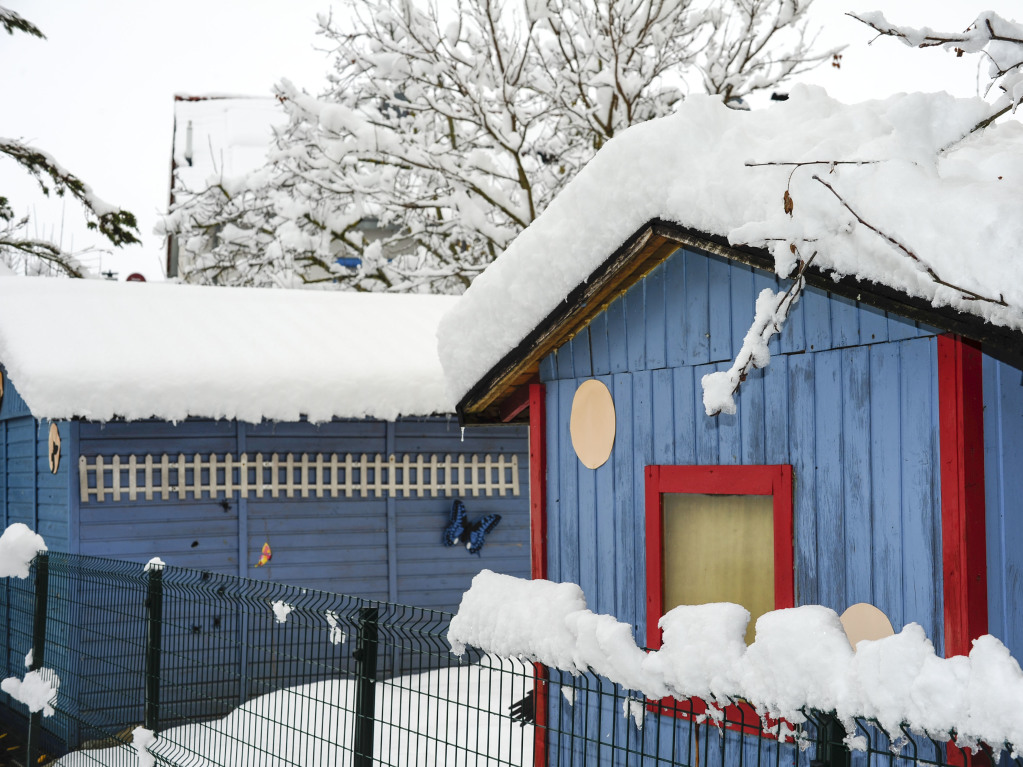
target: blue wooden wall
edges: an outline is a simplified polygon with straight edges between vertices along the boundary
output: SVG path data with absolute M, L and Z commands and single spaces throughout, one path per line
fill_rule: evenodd
M 4 378 L 4 395 L 0 407 L 0 530 L 19 522 L 40 533 L 51 550 L 67 550 L 70 538 L 68 513 L 71 437 L 71 425 L 65 422 L 57 423 L 62 442 L 62 456 L 57 473 L 51 473 L 48 456 L 49 421 L 35 419 L 1 367 Z M 0 615 L 4 628 L 0 635 L 0 660 L 4 676 L 22 676 L 25 671 L 25 657 L 32 645 L 33 594 L 31 581 L 9 578 L 0 583 Z M 58 621 L 48 627 L 48 635 L 56 642 L 47 659 L 48 666 L 68 663 L 69 623 Z M 10 710 L 23 711 L 23 707 L 2 693 L 0 699 Z M 65 722 L 59 725 L 61 737 L 68 737 L 72 725 Z
M 1023 474 L 1021 463 L 1023 456 L 1023 375 L 1019 370 L 985 356 L 983 362 L 987 557 L 988 566 L 989 632 L 1003 641 L 1016 658 L 1023 658 L 1023 546 Z
M 80 454 L 87 456 L 234 453 L 365 453 L 518 454 L 521 494 L 464 499 L 471 517 L 490 512 L 501 513 L 502 521 L 489 537 L 480 556 L 471 556 L 461 547 L 444 548 L 439 541 L 451 505 L 451 498 L 283 498 L 220 499 L 86 502 L 78 505 L 78 550 L 84 554 L 143 561 L 158 555 L 168 564 L 263 579 L 417 606 L 455 610 L 472 577 L 483 567 L 525 577 L 529 574 L 528 521 L 528 458 L 523 427 L 490 427 L 467 430 L 464 439 L 455 419 L 437 418 L 394 422 L 268 423 L 256 425 L 226 421 L 192 420 L 177 424 L 160 421 L 79 425 Z M 264 541 L 270 543 L 274 557 L 266 567 L 254 568 Z
M 860 600 L 874 603 L 889 616 L 897 630 L 910 620 L 920 623 L 942 653 L 942 573 L 940 551 L 937 368 L 935 331 L 815 289 L 806 291 L 781 335 L 770 342 L 774 355 L 768 368 L 753 372 L 741 388 L 736 415 L 704 416 L 700 380 L 704 374 L 728 367 L 752 319 L 756 294 L 765 287 L 778 288 L 773 276 L 718 257 L 680 250 L 596 317 L 587 328 L 543 361 L 540 378 L 547 384 L 548 430 L 548 577 L 581 584 L 594 611 L 609 612 L 634 625 L 641 642 L 646 636 L 645 593 L 644 466 L 651 464 L 793 464 L 795 481 L 795 575 L 797 604 L 820 603 L 841 611 Z M 597 470 L 588 470 L 576 459 L 569 436 L 570 407 L 576 387 L 590 376 L 605 381 L 615 401 L 617 434 L 611 459 Z

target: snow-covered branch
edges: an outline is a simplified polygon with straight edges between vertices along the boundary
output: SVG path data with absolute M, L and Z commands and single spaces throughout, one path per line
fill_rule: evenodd
M 848 235 L 857 227 L 884 242 L 896 260 L 909 261 L 917 275 L 942 291 L 942 302 L 972 302 L 1010 308 L 1003 294 L 975 289 L 961 280 L 950 280 L 929 254 L 909 245 L 906 240 L 876 221 L 878 210 L 868 215 L 860 207 L 872 190 L 860 187 L 860 198 L 852 197 L 815 172 L 810 177 L 819 188 L 828 192 L 823 202 L 811 189 L 802 189 L 810 204 L 804 207 L 819 220 L 798 220 L 792 193 L 793 180 L 798 170 L 827 167 L 829 175 L 837 175 L 839 167 L 853 171 L 864 166 L 897 168 L 906 159 L 891 157 L 886 160 L 841 158 L 805 160 L 768 159 L 744 164 L 749 167 L 791 166 L 783 196 L 783 209 L 789 221 L 745 226 L 746 232 L 757 231 L 759 244 L 770 244 L 775 252 L 776 272 L 785 277 L 794 266 L 784 246 L 794 255 L 801 246 L 823 247 L 819 238 L 807 235 L 823 221 L 842 222 L 825 234 L 827 238 Z M 963 145 L 965 139 L 989 128 L 997 118 L 1015 109 L 1023 98 L 1023 26 L 991 12 L 982 13 L 964 32 L 938 32 L 926 27 L 897 26 L 889 22 L 881 12 L 848 14 L 879 32 L 916 48 L 943 47 L 959 56 L 975 52 L 983 55 L 990 61 L 988 93 L 994 89 L 1002 94 L 977 111 L 984 116 L 936 149 L 931 157 L 918 157 L 917 164 L 935 163 Z M 730 369 L 703 377 L 705 407 L 708 415 L 735 412 L 734 396 L 750 367 L 762 367 L 770 361 L 766 340 L 780 329 L 789 312 L 780 312 L 788 295 L 764 291 L 757 301 L 755 317 L 742 347 Z M 794 287 L 796 296 L 803 289 L 802 275 L 807 263 L 801 262 Z M 827 200 L 839 210 L 825 213 Z
M 734 414 L 736 410 L 734 395 L 746 379 L 750 369 L 763 368 L 770 362 L 768 343 L 772 337 L 780 332 L 784 323 L 805 287 L 805 272 L 817 255 L 815 251 L 804 261 L 799 261 L 797 272 L 790 287 L 784 292 L 764 289 L 757 298 L 755 316 L 732 366 L 727 370 L 704 375 L 702 381 L 704 407 L 707 416 L 715 416 L 721 413 Z M 795 246 L 790 246 L 794 254 Z
M 571 0 L 461 0 L 451 9 L 412 0 L 351 2 L 351 19 L 343 29 L 322 16 L 320 34 L 335 50 L 328 91 L 316 98 L 282 80 L 276 94 L 291 120 L 269 151 L 267 166 L 241 179 L 216 177 L 185 195 L 164 222 L 164 232 L 178 236 L 185 279 L 200 282 L 339 286 L 365 290 L 420 290 L 459 292 L 527 227 L 600 148 L 627 126 L 671 113 L 687 89 L 706 87 L 728 99 L 775 86 L 793 73 L 831 54 L 815 54 L 804 24 L 808 3 L 791 0 L 637 0 L 627 3 L 591 3 Z
M 45 38 L 45 35 L 32 23 L 17 13 L 7 8 L 0 6 L 0 25 L 8 34 L 13 35 L 16 30 L 39 38 Z
M 48 195 L 51 190 L 59 197 L 69 193 L 85 208 L 88 228 L 97 230 L 115 246 L 138 243 L 137 223 L 133 214 L 109 204 L 99 198 L 85 182 L 61 166 L 53 156 L 16 139 L 0 138 L 0 155 L 8 157 L 34 177 L 44 193 Z M 33 272 L 53 266 L 58 273 L 80 278 L 84 273 L 81 265 L 75 255 L 52 243 L 22 236 L 19 232 L 27 226 L 27 219 L 16 220 L 8 198 L 0 196 L 0 261 L 9 266 L 24 267 L 25 272 Z M 10 34 L 19 31 L 41 38 L 45 37 L 37 27 L 13 11 L 0 6 L 0 25 Z
M 848 15 L 871 27 L 881 35 L 895 38 L 909 46 L 918 48 L 941 47 L 961 57 L 965 54 L 982 54 L 988 61 L 989 82 L 984 94 L 1001 91 L 1001 96 L 993 102 L 990 114 L 976 124 L 966 135 L 982 130 L 999 117 L 1016 109 L 1023 97 L 1023 25 L 1003 18 L 995 12 L 987 11 L 981 14 L 962 32 L 939 32 L 926 27 L 915 27 L 895 25 L 887 20 L 881 11 Z

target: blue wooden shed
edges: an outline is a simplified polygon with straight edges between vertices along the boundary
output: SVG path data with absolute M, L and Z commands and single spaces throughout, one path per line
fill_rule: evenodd
M 525 429 L 496 428 L 463 435 L 444 389 L 433 337 L 438 317 L 450 306 L 450 298 L 210 288 L 165 284 L 9 278 L 0 280 L 0 368 L 4 384 L 0 416 L 0 522 L 23 522 L 41 533 L 52 550 L 145 562 L 156 555 L 171 565 L 253 577 L 437 609 L 454 609 L 474 573 L 484 566 L 521 575 L 529 571 Z M 440 543 L 454 497 L 463 498 L 471 514 L 498 513 L 503 517 L 478 557 Z M 255 570 L 264 543 L 270 543 L 272 560 Z
M 898 190 L 885 187 L 885 162 L 914 125 L 956 124 L 958 104 L 948 96 L 907 104 L 912 96 L 848 108 L 813 92 L 795 94 L 794 103 L 741 115 L 707 101 L 684 105 L 676 116 L 630 130 L 609 144 L 537 222 L 479 279 L 441 326 L 441 353 L 466 425 L 529 418 L 532 458 L 533 576 L 581 584 L 590 609 L 634 625 L 638 642 L 660 647 L 659 616 L 676 604 L 735 600 L 756 615 L 775 608 L 817 603 L 841 612 L 866 602 L 886 613 L 896 632 L 911 621 L 921 624 L 940 655 L 967 654 L 973 638 L 990 632 L 1023 658 L 1021 474 L 1012 467 L 1023 452 L 1023 336 L 1020 311 L 1023 276 L 1015 266 L 986 270 L 985 258 L 1013 264 L 1001 239 L 936 214 L 957 191 L 940 164 Z M 776 273 L 788 258 L 808 284 L 768 349 L 771 354 L 737 375 L 736 411 L 707 415 L 701 383 L 708 374 L 725 372 L 747 349 L 759 296 L 774 301 L 793 285 Z M 1014 232 L 1021 226 L 999 177 L 978 179 L 960 213 L 967 218 L 988 204 Z M 829 170 L 821 145 L 854 162 L 859 144 L 871 142 L 872 160 L 847 170 L 832 164 L 828 184 L 878 196 L 869 214 L 809 176 Z M 476 327 L 486 313 L 528 318 L 512 330 L 481 327 L 475 344 L 460 339 L 456 327 Z M 938 286 L 921 265 L 929 245 L 950 255 Z M 508 296 L 508 286 L 526 281 L 552 286 L 531 302 Z M 973 147 L 999 168 L 1018 151 L 990 142 Z M 944 125 L 932 138 L 935 151 L 961 127 Z M 922 201 L 912 207 L 887 200 L 887 193 Z

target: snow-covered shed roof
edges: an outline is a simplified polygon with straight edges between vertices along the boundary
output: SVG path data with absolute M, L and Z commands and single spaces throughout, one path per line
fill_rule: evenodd
M 325 291 L 187 286 L 178 284 L 2 277 L 0 281 L 0 363 L 35 417 L 54 419 L 78 417 L 93 420 L 157 418 L 171 420 L 196 417 L 291 421 L 303 416 L 317 422 L 335 418 L 380 418 L 454 412 L 454 401 L 446 394 L 434 339 L 439 320 L 455 299 L 443 296 L 371 294 Z
M 1017 255 L 1023 239 L 1023 125 L 1013 120 L 969 134 L 991 110 L 981 99 L 957 99 L 945 93 L 902 95 L 848 106 L 829 98 L 822 89 L 799 86 L 786 101 L 761 110 L 736 112 L 710 97 L 689 97 L 674 115 L 632 127 L 612 139 L 552 203 L 472 285 L 440 325 L 438 346 L 448 385 L 465 421 L 495 417 L 495 403 L 534 376 L 540 359 L 592 318 L 606 303 L 684 243 L 788 275 L 798 260 L 816 254 L 809 281 L 886 309 L 896 303 L 902 313 L 989 343 L 1023 350 L 1023 261 Z

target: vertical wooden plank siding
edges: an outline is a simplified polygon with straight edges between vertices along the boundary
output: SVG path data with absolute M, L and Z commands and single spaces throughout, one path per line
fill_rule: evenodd
M 901 518 L 902 478 L 900 453 L 901 447 L 901 431 L 897 431 L 901 420 L 899 385 L 901 373 L 899 343 L 870 346 L 870 370 L 871 384 L 870 409 L 871 444 L 870 461 L 872 523 L 873 527 L 871 542 L 872 604 L 887 605 L 886 611 L 893 625 L 903 625 L 906 621 L 902 595 L 904 591 L 901 558 L 902 522 Z M 893 425 L 897 434 L 891 434 Z
M 813 385 L 814 395 L 816 449 L 815 454 L 815 475 L 816 494 L 814 512 L 817 519 L 816 531 L 818 588 L 818 598 L 823 605 L 844 605 L 846 592 L 846 563 L 850 561 L 845 528 L 845 500 L 842 471 L 843 464 L 842 437 L 843 392 L 840 366 L 842 360 L 840 351 L 826 351 L 812 356 L 815 361 Z M 846 552 L 844 557 L 832 556 L 833 551 Z
M 983 362 L 985 468 L 985 514 L 986 520 L 989 632 L 1004 642 L 1015 658 L 1023 657 L 1023 612 L 1018 608 L 1023 602 L 1023 517 L 1017 512 L 1023 494 L 1023 474 L 1018 467 L 1019 456 L 1023 454 L 1023 383 L 1019 370 L 984 355 Z
M 906 340 L 888 341 L 888 316 L 847 301 L 836 311 L 826 291 L 806 291 L 797 320 L 784 330 L 780 349 L 766 369 L 752 371 L 737 395 L 737 413 L 709 418 L 703 412 L 701 378 L 730 364 L 710 361 L 714 328 L 722 325 L 719 313 L 730 319 L 729 354 L 744 335 L 733 326 L 754 310 L 749 302 L 761 288 L 779 285 L 773 276 L 693 252 L 679 251 L 646 277 L 646 297 L 663 295 L 664 306 L 637 313 L 632 291 L 611 304 L 590 326 L 590 348 L 606 348 L 611 389 L 618 428 L 610 462 L 595 471 L 580 469 L 568 435 L 569 410 L 580 376 L 562 379 L 553 365 L 547 365 L 547 488 L 552 497 L 547 540 L 548 578 L 583 583 L 592 610 L 613 613 L 645 636 L 648 629 L 646 581 L 650 530 L 645 519 L 647 468 L 653 465 L 745 466 L 789 463 L 793 468 L 793 597 L 795 604 L 824 604 L 840 612 L 858 600 L 872 602 L 890 616 L 896 629 L 915 620 L 940 647 L 943 621 L 938 458 L 937 356 L 935 339 L 914 325 Z M 645 369 L 629 347 L 638 338 L 646 338 Z M 659 347 L 660 333 L 649 324 L 664 325 L 664 365 L 650 349 Z
M 844 507 L 844 525 L 843 538 L 848 550 L 845 565 L 845 603 L 872 602 L 872 568 L 855 565 L 860 562 L 872 562 L 871 549 L 874 539 L 870 504 L 872 481 L 870 466 L 871 439 L 869 346 L 847 348 L 840 352 L 842 384 L 841 419 L 841 466 Z
M 985 507 L 982 362 L 980 350 L 957 336 L 942 335 L 938 337 L 941 456 L 941 485 L 945 634 L 945 656 L 969 654 L 971 640 L 987 632 L 987 582 L 985 526 Z

